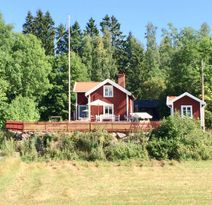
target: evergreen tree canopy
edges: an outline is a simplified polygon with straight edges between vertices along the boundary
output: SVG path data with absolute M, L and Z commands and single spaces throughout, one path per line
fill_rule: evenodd
M 41 10 L 38 10 L 35 17 L 32 16 L 31 12 L 28 12 L 26 19 L 26 21 L 23 26 L 23 33 L 26 34 L 32 34 L 39 38 L 40 39 L 45 50 L 46 55 L 53 55 L 54 53 L 54 43 L 55 35 L 54 22 L 49 12 L 48 11 L 44 14 Z
M 92 18 L 91 17 L 86 25 L 86 29 L 85 32 L 86 34 L 91 36 L 92 37 L 96 36 L 100 33 L 99 32 L 95 23 L 95 20 Z

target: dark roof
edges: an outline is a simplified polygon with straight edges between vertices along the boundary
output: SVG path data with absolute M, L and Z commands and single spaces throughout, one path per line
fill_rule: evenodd
M 159 100 L 155 100 L 155 99 L 153 100 L 135 100 L 134 103 L 134 107 L 135 105 L 138 109 L 145 108 L 155 108 L 159 106 Z

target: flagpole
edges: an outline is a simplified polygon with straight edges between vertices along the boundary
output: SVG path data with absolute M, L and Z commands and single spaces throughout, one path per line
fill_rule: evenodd
M 71 59 L 70 46 L 70 15 L 68 15 L 68 111 L 69 109 L 68 118 L 69 123 L 71 120 L 71 64 L 70 57 Z

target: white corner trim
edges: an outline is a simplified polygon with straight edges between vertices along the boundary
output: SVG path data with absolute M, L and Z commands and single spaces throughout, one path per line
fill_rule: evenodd
M 91 120 L 91 112 L 90 99 L 90 94 L 88 97 L 88 119 Z
M 129 114 L 129 108 L 128 110 L 129 106 L 129 98 L 127 94 L 126 95 L 126 113 L 128 118 Z
M 202 128 L 205 127 L 205 106 L 201 106 L 201 103 L 200 106 L 200 123 Z

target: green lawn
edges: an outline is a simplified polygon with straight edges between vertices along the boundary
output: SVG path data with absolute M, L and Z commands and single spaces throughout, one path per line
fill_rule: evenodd
M 5 205 L 50 204 L 93 204 L 91 205 L 108 204 L 166 204 L 168 205 L 173 204 L 212 204 L 212 161 L 188 162 L 179 163 L 177 162 L 159 162 L 155 161 L 147 162 L 123 162 L 119 163 L 103 162 L 94 162 L 52 161 L 47 163 L 41 162 L 25 163 L 15 158 L 0 160 L 0 205 Z

